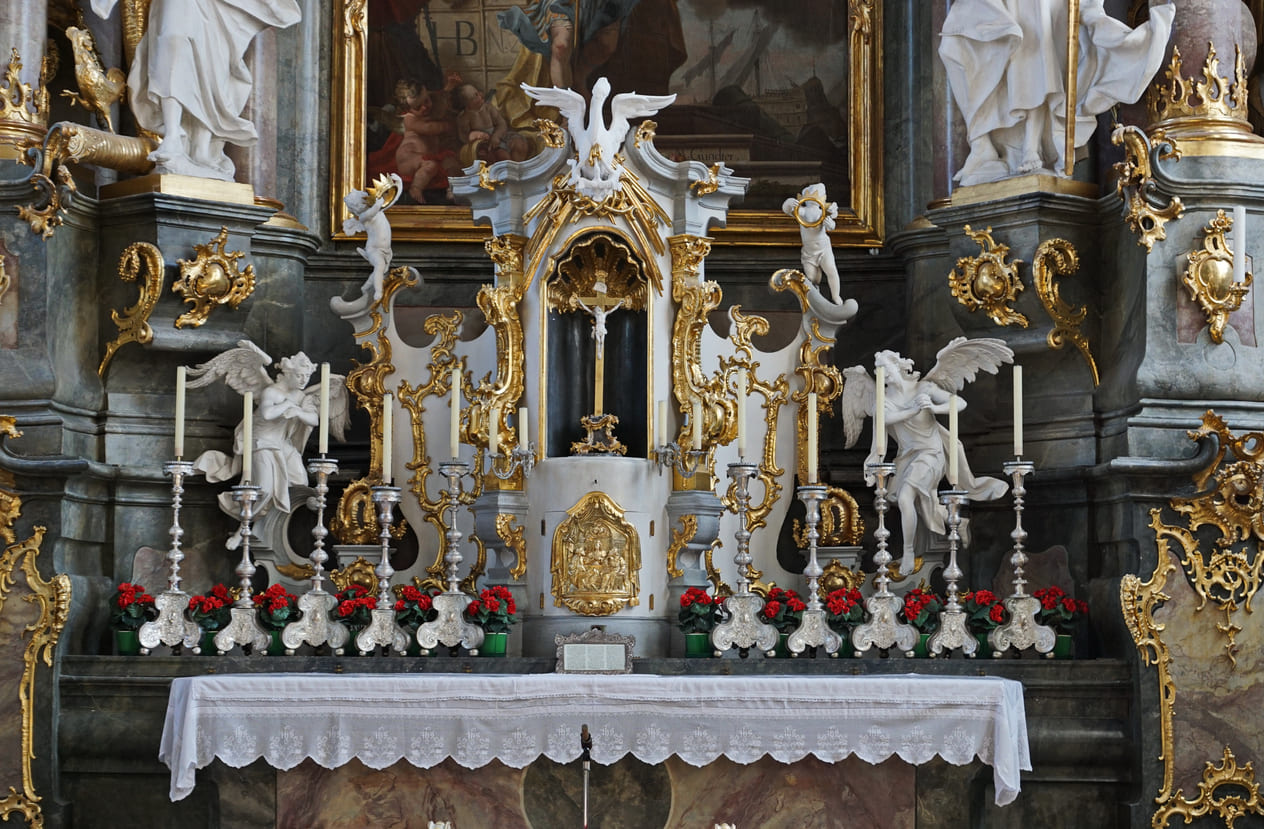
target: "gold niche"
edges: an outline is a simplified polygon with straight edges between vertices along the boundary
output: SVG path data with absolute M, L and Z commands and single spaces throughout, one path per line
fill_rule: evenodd
M 984 250 L 978 256 L 958 258 L 955 269 L 949 274 L 950 291 L 962 305 L 972 312 L 982 310 L 999 326 L 1017 325 L 1024 328 L 1028 327 L 1028 318 L 1010 307 L 1024 287 L 1018 272 L 1020 260 L 1006 261 L 1010 251 L 1007 245 L 994 241 L 991 226 L 982 231 L 975 231 L 966 224 L 963 232 Z
M 1204 234 L 1203 249 L 1186 254 L 1190 264 L 1182 276 L 1182 283 L 1188 289 L 1191 300 L 1199 306 L 1207 318 L 1211 340 L 1218 345 L 1224 341 L 1224 331 L 1230 314 L 1239 308 L 1253 281 L 1253 274 L 1247 272 L 1242 283 L 1234 282 L 1234 252 L 1230 249 L 1225 235 L 1232 227 L 1233 220 L 1227 216 L 1224 210 L 1218 210 Z
M 639 538 L 635 529 L 625 518 L 624 510 L 605 493 L 593 492 L 586 495 L 568 511 L 568 517 L 559 524 L 553 536 L 550 571 L 555 606 L 564 607 L 586 616 L 611 615 L 626 606 L 636 606 L 639 602 L 639 573 L 641 562 Z
M 195 260 L 177 260 L 180 267 L 180 277 L 172 286 L 174 292 L 181 294 L 192 308 L 175 320 L 175 327 L 199 327 L 205 323 L 212 309 L 217 305 L 227 305 L 233 310 L 252 294 L 255 286 L 255 275 L 251 264 L 240 270 L 237 263 L 245 254 L 239 251 L 229 252 L 225 250 L 228 234 L 228 227 L 223 227 L 209 245 L 194 245 Z

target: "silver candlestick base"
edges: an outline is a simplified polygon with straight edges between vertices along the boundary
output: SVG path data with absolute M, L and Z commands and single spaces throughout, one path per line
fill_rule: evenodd
M 966 503 L 968 496 L 964 491 L 953 489 L 940 493 L 940 502 L 948 508 L 947 518 L 949 549 L 949 563 L 944 572 L 947 588 L 947 601 L 941 614 L 939 628 L 930 636 L 927 646 L 928 653 L 932 656 L 937 656 L 942 652 L 960 648 L 966 657 L 975 657 L 979 644 L 977 639 L 968 629 L 966 615 L 959 601 L 958 582 L 963 574 L 958 565 L 957 557 L 960 540 L 961 509 Z
M 765 603 L 763 597 L 751 592 L 747 574 L 752 558 L 749 552 L 750 531 L 746 525 L 750 499 L 748 485 L 758 470 L 757 464 L 739 462 L 727 465 L 729 477 L 734 480 L 738 522 L 734 561 L 737 567 L 737 590 L 723 602 L 730 618 L 714 627 L 710 640 L 718 653 L 737 646 L 743 657 L 752 645 L 771 657 L 778 641 L 778 632 L 775 627 L 760 619 L 759 614 Z
M 874 504 L 878 519 L 875 535 L 877 546 L 874 561 L 876 568 L 875 583 L 877 590 L 865 603 L 870 619 L 856 627 L 852 633 L 852 645 L 857 658 L 871 648 L 888 649 L 894 646 L 907 657 L 912 657 L 921 634 L 911 625 L 899 621 L 898 614 L 903 605 L 903 600 L 889 591 L 888 566 L 892 559 L 888 547 L 890 533 L 885 524 L 885 515 L 890 505 L 887 483 L 895 471 L 894 463 L 881 462 L 866 465 L 866 479 L 873 481 L 875 488 Z
M 186 616 L 190 596 L 181 589 L 180 563 L 185 557 L 181 549 L 183 530 L 180 524 L 184 477 L 194 474 L 194 464 L 178 459 L 164 464 L 164 472 L 172 477 L 172 498 L 173 522 L 170 528 L 171 546 L 166 556 L 169 566 L 168 588 L 155 597 L 155 606 L 158 611 L 157 618 L 143 624 L 138 631 L 141 654 L 148 654 L 159 645 L 171 646 L 174 653 L 183 653 L 183 649 L 188 648 L 194 653 L 200 653 L 200 628 Z
M 456 525 L 463 477 L 469 470 L 468 464 L 454 459 L 440 464 L 439 471 L 448 479 L 447 506 L 449 513 L 448 528 L 445 534 L 448 549 L 445 554 L 447 589 L 434 597 L 432 606 L 436 613 L 436 618 L 419 626 L 416 638 L 423 653 L 427 653 L 441 644 L 447 647 L 463 646 L 475 656 L 484 641 L 483 628 L 465 621 L 463 614 L 470 598 L 459 590 L 458 571 L 462 558 L 459 547 L 462 536 Z
M 328 645 L 335 655 L 341 655 L 349 638 L 347 626 L 331 617 L 337 605 L 337 597 L 323 590 L 324 564 L 329 558 L 324 548 L 324 540 L 328 533 L 324 521 L 329 478 L 338 471 L 338 461 L 323 456 L 308 462 L 308 472 L 316 478 L 315 497 L 317 520 L 312 532 L 314 540 L 312 552 L 309 556 L 313 569 L 310 589 L 297 600 L 301 614 L 299 619 L 286 625 L 281 636 L 286 654 L 291 655 L 304 644 L 317 648 Z
M 827 616 L 819 596 L 819 578 L 823 571 L 817 559 L 817 546 L 819 538 L 820 505 L 827 493 L 827 487 L 819 485 L 806 485 L 798 487 L 798 494 L 805 506 L 809 558 L 804 573 L 807 577 L 807 587 L 809 598 L 798 628 L 787 638 L 787 648 L 792 656 L 797 656 L 809 647 L 822 648 L 831 656 L 835 658 L 842 643 L 842 637 L 828 626 Z
M 995 656 L 1001 656 L 1009 648 L 1021 651 L 1034 646 L 1037 651 L 1051 658 L 1057 635 L 1053 629 L 1038 622 L 1037 617 L 1041 610 L 1041 602 L 1033 596 L 1026 594 L 1023 568 L 1026 562 L 1025 543 L 1028 534 L 1022 524 L 1022 515 L 1025 503 L 1025 477 L 1035 472 L 1033 462 L 1016 459 L 1003 465 L 1004 472 L 1014 480 L 1012 490 L 1016 524 L 1011 534 L 1014 544 L 1011 562 L 1014 573 L 1014 593 L 1002 601 L 1010 619 L 989 633 L 988 642 Z
M 390 587 L 390 580 L 395 572 L 390 562 L 390 544 L 394 505 L 401 501 L 401 488 L 383 485 L 372 487 L 372 497 L 378 508 L 379 538 L 381 545 L 380 560 L 375 570 L 378 580 L 377 606 L 372 610 L 370 622 L 356 637 L 356 646 L 362 656 L 375 651 L 381 645 L 390 655 L 401 656 L 405 654 L 408 644 L 408 633 L 395 621 L 394 602 Z
M 238 532 L 242 554 L 241 560 L 235 571 L 239 578 L 240 594 L 230 611 L 230 622 L 214 636 L 214 643 L 219 654 L 225 654 L 240 645 L 246 654 L 260 654 L 265 652 L 271 640 L 269 633 L 261 627 L 252 599 L 253 592 L 251 580 L 257 569 L 251 558 L 250 543 L 254 504 L 260 499 L 261 487 L 244 484 L 232 487 L 232 497 L 238 502 L 241 519 Z

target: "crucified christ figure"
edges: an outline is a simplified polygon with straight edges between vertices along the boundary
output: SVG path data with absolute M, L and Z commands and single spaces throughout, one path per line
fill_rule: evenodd
M 598 360 L 604 359 L 604 345 L 607 333 L 606 321 L 608 316 L 623 304 L 623 300 L 619 300 L 615 305 L 607 307 L 601 305 L 589 306 L 577 298 L 578 305 L 593 316 L 593 325 L 592 336 L 596 345 L 596 356 Z

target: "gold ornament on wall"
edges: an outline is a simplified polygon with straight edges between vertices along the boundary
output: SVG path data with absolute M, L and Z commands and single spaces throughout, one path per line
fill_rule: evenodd
M 527 567 L 527 554 L 524 535 L 525 528 L 515 523 L 517 519 L 515 515 L 502 513 L 496 515 L 495 524 L 497 535 L 507 548 L 515 554 L 516 558 L 515 564 L 510 570 L 510 576 L 515 580 L 519 579 L 525 574 Z
M 1183 141 L 1202 141 L 1220 139 L 1254 142 L 1262 140 L 1252 134 L 1252 128 L 1248 119 L 1248 81 L 1241 47 L 1236 45 L 1232 78 L 1220 75 L 1219 58 L 1213 44 L 1209 41 L 1207 54 L 1200 71 L 1192 78 L 1184 77 L 1180 49 L 1173 45 L 1171 60 L 1167 69 L 1151 85 L 1146 96 L 1150 127 L 1163 130 L 1173 137 Z
M 130 342 L 146 345 L 153 341 L 153 331 L 148 321 L 161 294 L 164 280 L 164 261 L 160 250 L 150 243 L 136 242 L 124 250 L 118 265 L 118 274 L 120 279 L 127 282 L 138 282 L 139 296 L 136 303 L 122 311 L 112 310 L 111 317 L 120 332 L 108 345 L 98 368 L 99 377 L 104 378 L 108 365 L 119 348 Z
M 1234 252 L 1229 248 L 1226 234 L 1232 227 L 1233 221 L 1223 210 L 1219 210 L 1206 229 L 1202 249 L 1187 254 L 1189 264 L 1181 278 L 1182 283 L 1189 291 L 1190 299 L 1198 305 L 1207 318 L 1211 341 L 1218 344 L 1224 342 L 1224 331 L 1230 314 L 1239 309 L 1253 281 L 1253 274 L 1247 271 L 1242 282 L 1234 281 Z M 1244 244 L 1245 240 L 1239 242 L 1240 232 L 1235 239 L 1235 244 Z
M 1112 143 L 1124 149 L 1124 161 L 1115 164 L 1116 190 L 1125 203 L 1124 216 L 1130 227 L 1138 236 L 1138 244 L 1150 251 L 1156 241 L 1166 239 L 1165 223 L 1179 218 L 1184 212 L 1183 202 L 1178 196 L 1164 197 L 1153 178 L 1154 171 L 1159 160 L 1179 160 L 1181 152 L 1175 141 L 1159 129 L 1148 135 L 1135 125 L 1117 126 L 1112 133 Z
M 1079 269 L 1079 257 L 1073 245 L 1065 239 L 1049 239 L 1038 246 L 1033 263 L 1033 282 L 1038 296 L 1054 323 L 1054 327 L 1046 337 L 1049 348 L 1056 350 L 1063 348 L 1069 341 L 1079 350 L 1088 365 L 1095 386 L 1100 383 L 1099 372 L 1086 335 L 1080 330 L 1087 317 L 1087 306 L 1081 306 L 1077 309 L 1062 300 L 1059 287 L 1054 281 L 1054 275 L 1071 275 Z
M 41 66 L 41 75 L 35 87 L 21 81 L 22 60 L 18 49 L 14 47 L 11 52 L 11 59 L 0 81 L 0 145 L 9 145 L 18 151 L 7 157 L 19 157 L 21 152 L 27 148 L 38 145 L 44 136 L 49 110 L 49 98 L 46 87 L 49 73 L 55 71 L 52 58 L 46 56 Z
M 965 307 L 972 312 L 982 310 L 999 326 L 1017 325 L 1024 328 L 1028 327 L 1028 318 L 1010 307 L 1024 287 L 1018 271 L 1021 260 L 1006 261 L 1011 248 L 994 240 L 990 226 L 983 231 L 974 231 L 968 224 L 963 228 L 966 235 L 980 245 L 983 251 L 978 256 L 959 258 L 948 279 L 951 293 Z
M 225 251 L 228 235 L 228 228 L 224 226 L 210 244 L 193 246 L 196 256 L 193 260 L 177 260 L 180 267 L 180 277 L 172 286 L 173 291 L 183 296 L 185 302 L 193 307 L 175 320 L 175 328 L 199 327 L 205 323 L 212 309 L 218 305 L 227 305 L 234 310 L 252 294 L 255 286 L 255 275 L 251 264 L 240 270 L 238 262 L 245 254 L 239 251 L 229 252 Z
M 639 538 L 635 529 L 625 518 L 623 509 L 605 493 L 590 492 L 568 511 L 568 515 L 554 531 L 550 569 L 554 604 L 587 616 L 611 615 L 626 606 L 639 604 L 639 573 L 641 562 Z

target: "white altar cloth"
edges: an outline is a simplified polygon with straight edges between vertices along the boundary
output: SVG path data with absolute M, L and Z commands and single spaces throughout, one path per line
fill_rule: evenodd
M 628 754 L 655 765 L 674 755 L 697 767 L 723 756 L 743 765 L 767 755 L 786 764 L 812 755 L 831 763 L 853 754 L 873 764 L 895 755 L 915 765 L 939 756 L 959 766 L 978 758 L 993 767 L 996 804 L 1010 804 L 1020 791 L 1020 770 L 1031 770 L 1022 683 L 997 677 L 883 676 L 702 676 L 531 674 L 288 674 L 199 675 L 173 679 L 159 756 L 171 769 L 170 799 L 181 800 L 194 789 L 196 771 L 218 758 L 236 768 L 262 758 L 277 769 L 291 769 L 307 758 L 330 769 L 355 759 L 378 770 L 402 760 L 426 769 L 450 757 L 465 768 L 479 768 L 494 759 L 519 769 L 543 755 L 562 764 L 580 757 L 580 726 L 586 723 L 592 735 L 592 760 L 610 765 Z

